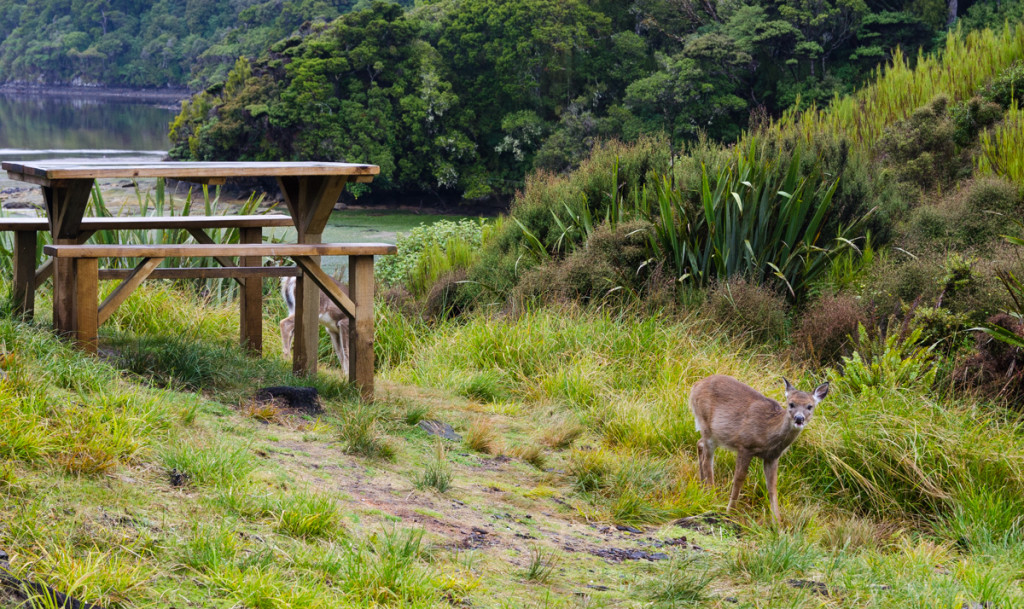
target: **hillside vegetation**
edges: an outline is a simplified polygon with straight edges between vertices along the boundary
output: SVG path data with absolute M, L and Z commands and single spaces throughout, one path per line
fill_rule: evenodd
M 945 1 L 869 2 L 858 0 L 704 3 L 676 0 L 639 0 L 634 2 L 522 0 L 430 0 L 408 10 L 380 1 L 328 23 L 316 23 L 269 47 L 256 60 L 250 55 L 240 59 L 224 83 L 196 95 L 183 109 L 171 130 L 175 158 L 201 160 L 342 160 L 377 163 L 383 172 L 370 188 L 478 197 L 515 192 L 532 169 L 564 172 L 578 165 L 598 142 L 613 139 L 629 142 L 662 132 L 674 148 L 705 135 L 715 141 L 733 142 L 748 125 L 760 126 L 788 111 L 849 93 L 883 66 L 932 51 L 944 39 L 949 18 Z M 1002 2 L 997 12 L 962 2 L 958 28 L 1001 27 L 1003 17 L 1019 12 L 1019 2 Z
M 0 82 L 40 85 L 96 85 L 112 87 L 152 87 L 199 88 L 222 81 L 239 56 L 257 56 L 272 42 L 292 34 L 303 23 L 331 20 L 364 3 L 359 0 L 308 0 L 220 2 L 213 0 L 170 1 L 166 0 L 5 0 L 0 3 Z
M 237 350 L 236 303 L 194 285 L 147 285 L 125 303 L 102 329 L 100 359 L 74 352 L 44 328 L 49 304 L 42 297 L 38 326 L 0 318 L 0 544 L 13 575 L 113 607 L 201 606 L 284 607 L 879 607 L 1013 607 L 1024 605 L 1024 235 L 1018 92 L 1024 84 L 1024 27 L 1010 25 L 949 33 L 938 53 L 876 71 L 864 89 L 754 124 L 732 145 L 665 132 L 597 144 L 574 171 L 532 171 L 507 215 L 490 221 L 439 222 L 413 230 L 379 266 L 375 350 L 379 383 L 375 401 L 361 403 L 331 364 L 312 380 L 291 377 L 275 335 L 284 304 L 268 297 L 266 358 L 250 359 Z M 379 3 L 281 43 L 259 62 L 240 61 L 222 90 L 196 97 L 186 109 L 189 146 L 232 141 L 270 147 L 273 140 L 247 139 L 249 117 L 258 116 L 271 139 L 286 107 L 271 108 L 262 88 L 310 107 L 337 83 L 348 91 L 307 136 L 340 147 L 342 132 L 327 118 L 342 109 L 373 123 L 367 108 L 414 107 L 423 97 L 387 70 L 441 63 L 422 36 L 445 36 L 415 18 L 456 19 L 442 2 L 425 2 L 408 12 Z M 779 465 L 782 523 L 772 524 L 763 478 L 752 471 L 735 512 L 724 514 L 734 457 L 719 452 L 713 489 L 698 481 L 695 427 L 686 402 L 693 383 L 713 373 L 730 374 L 778 400 L 784 376 L 805 390 L 829 380 L 831 392 Z M 255 399 L 256 388 L 284 384 L 313 385 L 323 398 L 324 411 L 310 413 Z M 462 437 L 444 440 L 427 433 L 445 424 Z M 456 82 L 430 90 L 454 103 Z M 3 586 L 14 604 L 32 591 Z M 55 604 L 37 593 L 27 606 L 45 608 Z M 351 140 L 372 149 L 369 128 Z M 341 58 L 336 45 L 362 50 Z M 324 336 L 321 361 L 333 361 Z M 560 2 L 559 10 L 595 8 Z

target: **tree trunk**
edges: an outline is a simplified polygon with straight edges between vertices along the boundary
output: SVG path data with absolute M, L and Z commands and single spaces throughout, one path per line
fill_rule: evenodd
M 956 19 L 957 15 L 958 4 L 958 0 L 948 0 L 948 8 L 949 12 L 947 24 L 947 28 L 952 27 Z

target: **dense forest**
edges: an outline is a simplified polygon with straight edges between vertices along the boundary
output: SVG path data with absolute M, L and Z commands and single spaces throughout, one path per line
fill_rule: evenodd
M 212 82 L 222 81 L 238 56 L 257 55 L 273 42 L 292 33 L 301 23 L 332 20 L 341 14 L 368 3 L 364 0 L 233 0 L 225 3 L 214 0 L 0 0 L 0 81 L 34 84 L 72 84 L 134 87 L 202 88 Z
M 173 155 L 183 159 L 304 159 L 366 161 L 381 165 L 383 178 L 373 188 L 460 194 L 470 198 L 515 191 L 531 169 L 562 171 L 578 165 L 596 142 L 611 139 L 633 141 L 643 134 L 665 132 L 675 146 L 704 137 L 731 142 L 752 123 L 757 125 L 800 103 L 803 107 L 852 91 L 902 47 L 913 63 L 919 49 L 928 53 L 953 22 L 964 31 L 1014 18 L 1023 10 L 1021 2 L 947 4 L 944 0 L 758 0 L 743 2 L 698 2 L 690 0 L 637 0 L 629 3 L 594 0 L 430 0 L 408 9 L 381 1 L 329 23 L 312 21 L 256 58 L 241 57 L 226 81 L 199 94 L 185 107 L 172 129 Z

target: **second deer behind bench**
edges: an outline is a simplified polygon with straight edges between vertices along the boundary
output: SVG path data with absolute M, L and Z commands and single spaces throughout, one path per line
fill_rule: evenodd
M 319 322 L 327 331 L 342 370 L 346 376 L 349 371 L 349 317 L 320 290 L 319 295 Z M 281 292 L 288 309 L 289 315 L 280 322 L 280 327 L 283 351 L 285 358 L 290 358 L 294 332 L 295 320 L 295 277 L 283 277 L 281 281 Z M 335 280 L 335 282 L 345 294 L 349 295 L 348 286 Z

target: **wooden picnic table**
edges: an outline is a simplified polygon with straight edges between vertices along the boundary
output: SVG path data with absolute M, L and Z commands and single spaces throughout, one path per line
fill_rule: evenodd
M 315 246 L 288 250 L 301 268 L 296 280 L 295 297 L 296 301 L 293 370 L 298 374 L 314 374 L 317 365 L 319 287 L 350 317 L 350 378 L 361 386 L 363 397 L 373 398 L 373 253 L 394 253 L 393 246 L 381 245 L 367 250 L 339 248 L 318 249 L 327 220 L 344 187 L 348 182 L 370 182 L 379 172 L 377 165 L 311 162 L 119 162 L 84 160 L 42 160 L 38 161 L 6 161 L 1 164 L 11 179 L 41 185 L 53 247 L 48 248 L 53 255 L 54 325 L 58 332 L 74 336 L 85 348 L 95 348 L 95 337 L 78 337 L 78 322 L 88 317 L 96 305 L 79 303 L 80 295 L 94 294 L 96 286 L 79 284 L 75 273 L 79 260 L 97 260 L 97 250 L 80 249 L 88 232 L 95 230 L 92 221 L 83 218 L 95 178 L 168 178 L 186 182 L 221 184 L 230 178 L 276 178 L 297 232 L 295 245 Z M 244 284 L 241 320 L 243 345 L 247 336 L 262 336 L 262 285 L 259 280 Z M 349 291 L 352 299 L 341 298 L 328 283 L 319 263 L 320 252 L 349 252 Z M 256 269 L 267 251 L 267 246 L 242 244 L 234 247 L 206 243 L 209 253 L 217 257 L 238 256 L 240 268 Z M 118 246 L 100 253 L 127 257 L 138 251 L 147 254 L 147 258 L 125 282 L 136 282 L 155 271 L 146 246 Z M 198 250 L 178 250 L 175 255 L 190 255 Z M 91 269 L 94 263 L 83 263 L 80 268 Z M 32 269 L 34 287 L 36 270 Z

